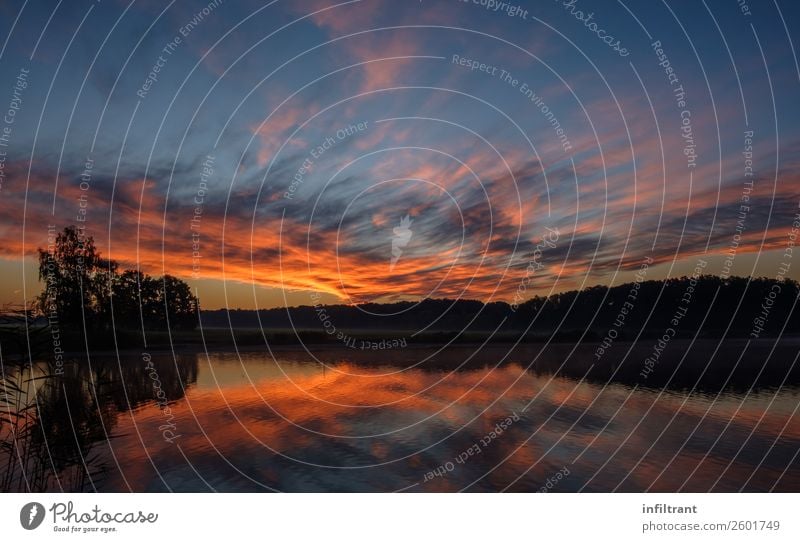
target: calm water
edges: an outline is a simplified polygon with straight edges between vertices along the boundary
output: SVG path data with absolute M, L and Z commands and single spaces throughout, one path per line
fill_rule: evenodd
M 275 352 L 276 360 L 266 353 L 150 353 L 151 364 L 139 354 L 93 359 L 91 365 L 70 366 L 51 389 L 39 383 L 40 416 L 31 422 L 26 445 L 32 488 L 114 491 L 460 491 L 536 491 L 548 484 L 552 491 L 800 491 L 800 420 L 796 414 L 800 393 L 797 385 L 728 386 L 721 391 L 709 387 L 693 390 L 677 385 L 647 387 L 619 374 L 610 382 L 603 371 L 586 373 L 588 352 L 570 370 L 554 375 L 553 365 L 566 358 L 572 347 L 518 349 L 497 365 L 509 353 L 500 346 L 486 349 L 457 370 L 475 351 L 470 348 L 452 348 L 432 358 L 434 348 L 375 353 L 337 349 L 315 352 L 318 362 L 302 351 Z M 8 491 L 23 480 L 4 458 L 0 470 Z M 731 365 L 742 345 L 730 344 L 724 358 Z M 526 368 L 534 358 L 536 371 Z

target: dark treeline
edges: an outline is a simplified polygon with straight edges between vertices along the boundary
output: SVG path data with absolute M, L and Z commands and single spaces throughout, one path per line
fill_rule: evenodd
M 515 307 L 503 302 L 485 303 L 467 300 L 426 299 L 419 303 L 403 302 L 385 304 L 306 306 L 260 310 L 228 310 L 202 311 L 202 326 L 219 327 L 311 330 L 330 333 L 334 329 L 364 331 L 376 330 L 450 332 L 464 331 L 485 333 L 499 327 L 501 332 L 520 332 L 527 330 L 530 336 L 548 337 L 557 332 L 564 338 L 576 339 L 587 330 L 587 340 L 601 340 L 612 327 L 618 338 L 632 339 L 641 331 L 646 337 L 672 327 L 681 336 L 720 336 L 728 328 L 728 336 L 768 336 L 780 333 L 794 333 L 800 330 L 800 317 L 792 309 L 800 291 L 798 283 L 792 280 L 751 279 L 706 275 L 693 279 L 685 277 L 665 280 L 626 284 L 610 288 L 599 286 L 542 297 L 535 297 Z
M 38 311 L 51 328 L 57 327 L 74 349 L 83 350 L 84 329 L 91 347 L 110 346 L 110 337 L 122 348 L 136 344 L 142 327 L 165 345 L 173 341 L 158 334 L 168 329 L 193 331 L 199 322 L 208 328 L 267 329 L 269 342 L 279 343 L 343 341 L 338 335 L 397 338 L 401 335 L 415 342 L 450 340 L 460 334 L 457 340 L 471 342 L 497 329 L 495 340 L 576 340 L 601 341 L 612 333 L 614 340 L 630 340 L 641 334 L 647 338 L 672 329 L 676 336 L 720 336 L 727 331 L 730 337 L 761 336 L 800 332 L 800 317 L 792 309 L 800 291 L 800 285 L 794 280 L 707 276 L 630 283 L 614 287 L 599 286 L 542 297 L 534 297 L 515 307 L 505 302 L 484 303 L 473 300 L 426 299 L 418 303 L 408 301 L 382 304 L 305 306 L 259 310 L 204 310 L 198 317 L 198 302 L 185 282 L 172 276 L 152 277 L 135 270 L 120 270 L 117 263 L 102 258 L 91 239 L 72 226 L 55 235 L 46 250 L 39 250 L 39 276 L 45 285 L 38 299 Z M 194 332 L 181 334 L 179 342 L 197 342 Z M 263 343 L 263 337 L 239 335 L 244 342 Z M 300 338 L 294 336 L 292 329 L 300 331 Z
M 120 270 L 116 261 L 103 259 L 97 250 L 92 237 L 85 237 L 76 227 L 68 227 L 51 239 L 47 249 L 39 249 L 39 280 L 45 284 L 37 302 L 37 309 L 52 327 L 57 327 L 65 331 L 100 331 L 112 329 L 165 329 L 168 324 L 170 328 L 193 329 L 197 323 L 197 301 L 186 282 L 169 275 L 156 278 L 136 270 Z
M 138 355 L 113 360 L 97 356 L 85 364 L 84 349 L 114 345 L 126 347 L 137 343 L 129 337 L 138 337 L 141 345 L 141 327 L 149 331 L 170 328 L 193 329 L 197 322 L 197 302 L 186 283 L 168 275 L 157 278 L 132 270 L 120 271 L 116 262 L 101 258 L 92 239 L 72 226 L 51 237 L 47 250 L 39 249 L 39 277 L 45 284 L 36 306 L 0 312 L 0 351 L 3 355 L 0 377 L 0 491 L 96 490 L 96 482 L 101 482 L 108 466 L 96 446 L 109 438 L 119 414 L 155 400 L 163 412 L 169 402 L 180 399 L 197 378 L 196 355 L 152 357 L 145 364 Z M 159 421 L 168 428 L 168 416 Z

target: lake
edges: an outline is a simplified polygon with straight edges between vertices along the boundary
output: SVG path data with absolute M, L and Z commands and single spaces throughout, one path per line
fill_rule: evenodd
M 756 342 L 672 344 L 673 355 L 659 360 L 658 378 L 636 379 L 649 348 L 615 344 L 615 354 L 593 364 L 594 345 L 564 345 L 417 347 L 378 352 L 339 348 L 200 353 L 191 351 L 108 354 L 65 365 L 63 373 L 30 381 L 30 370 L 8 376 L 20 386 L 21 401 L 39 405 L 18 419 L 16 442 L 7 423 L 2 433 L 5 443 L 0 470 L 3 490 L 152 491 L 543 491 L 562 492 L 595 491 L 800 491 L 800 420 L 797 415 L 800 393 L 795 366 L 797 345 Z M 12 448 L 24 459 L 26 477 L 7 453 Z M 42 377 L 47 371 L 39 364 L 33 374 Z

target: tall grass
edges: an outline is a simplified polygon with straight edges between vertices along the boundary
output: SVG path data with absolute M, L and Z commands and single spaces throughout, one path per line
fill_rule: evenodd
M 104 437 L 103 410 L 96 403 L 90 381 L 83 377 L 77 363 L 65 363 L 62 374 L 57 375 L 52 363 L 47 361 L 48 327 L 32 325 L 29 311 L 5 311 L 0 318 L 0 492 L 21 492 L 57 490 L 66 491 L 84 491 L 94 489 L 95 482 L 105 471 L 99 456 L 91 452 L 92 443 Z

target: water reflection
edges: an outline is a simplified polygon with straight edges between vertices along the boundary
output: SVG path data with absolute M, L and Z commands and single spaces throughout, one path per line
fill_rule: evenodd
M 44 362 L 4 364 L 0 388 L 0 491 L 94 491 L 107 487 L 106 474 L 125 464 L 106 453 L 111 439 L 125 435 L 116 429 L 120 415 L 153 400 L 153 381 L 143 376 L 144 367 L 129 356 L 119 360 L 101 357 L 90 361 L 71 360 L 58 368 Z M 159 374 L 169 396 L 177 400 L 184 397 L 185 387 L 197 381 L 197 360 L 195 355 L 177 357 L 175 361 L 162 356 L 157 362 Z
M 435 355 L 436 349 L 416 348 L 389 354 L 360 353 L 334 349 L 315 352 L 316 360 L 301 350 L 279 352 L 275 361 L 266 353 L 151 355 L 169 408 L 169 420 L 179 437 L 171 442 L 164 438 L 165 408 L 154 396 L 153 380 L 141 358 L 77 364 L 70 379 L 47 378 L 36 394 L 40 407 L 29 439 L 36 451 L 30 455 L 50 480 L 36 480 L 37 488 L 58 489 L 78 477 L 77 490 L 192 491 L 332 491 L 536 491 L 544 487 L 551 491 L 768 491 L 797 491 L 800 486 L 800 425 L 795 414 L 800 397 L 797 385 L 777 387 L 766 381 L 757 390 L 729 385 L 721 394 L 710 385 L 692 391 L 676 382 L 668 389 L 615 378 L 611 384 L 603 376 L 605 368 L 593 375 L 576 364 L 567 369 L 554 364 L 566 354 L 551 348 L 545 355 L 538 346 L 515 350 L 500 364 L 506 351 L 500 347 L 475 354 L 475 348 L 453 348 Z M 22 463 L 8 477 L 20 488 Z M 6 423 L 4 441 L 10 441 Z

